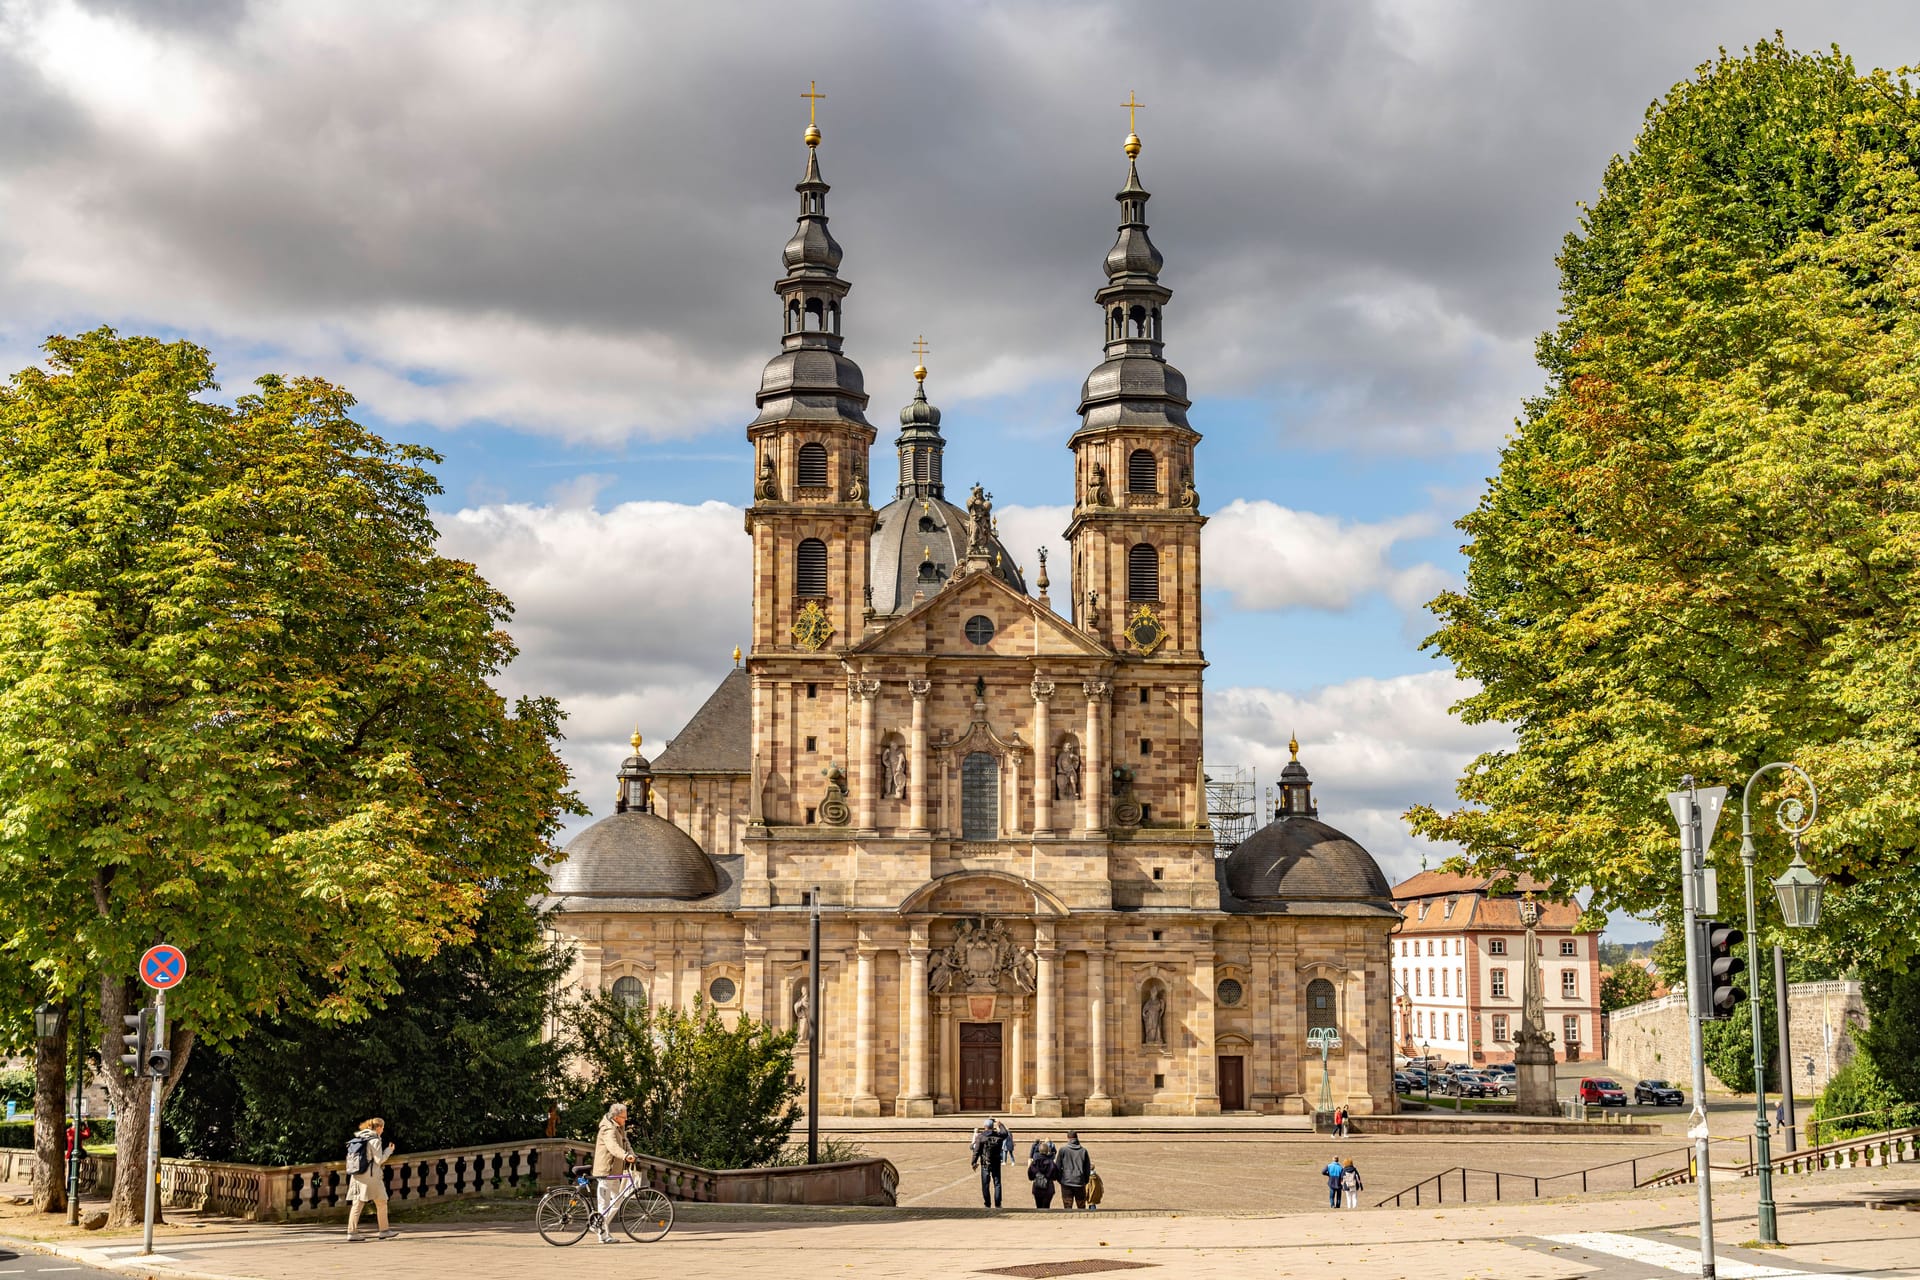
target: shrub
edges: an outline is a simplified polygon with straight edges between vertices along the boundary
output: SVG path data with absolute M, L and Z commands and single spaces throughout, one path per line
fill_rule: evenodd
M 1829 1082 L 1815 1106 L 1810 1123 L 1817 1126 L 1817 1143 L 1824 1144 L 1857 1135 L 1920 1124 L 1920 1104 L 1904 1102 L 1875 1069 L 1872 1060 L 1864 1055 L 1855 1055 Z M 1856 1117 L 1828 1125 L 1829 1118 Z

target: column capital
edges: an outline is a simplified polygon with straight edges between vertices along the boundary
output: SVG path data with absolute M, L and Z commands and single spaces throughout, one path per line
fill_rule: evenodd
M 930 925 L 924 921 L 913 921 L 909 927 L 909 943 L 911 948 L 917 951 L 924 951 L 928 948 L 930 941 Z
M 1052 698 L 1057 690 L 1055 682 L 1042 676 L 1036 676 L 1032 682 L 1030 688 L 1032 696 L 1035 702 L 1044 704 Z
M 1108 678 L 1083 680 L 1083 688 L 1088 700 L 1105 701 L 1111 698 L 1112 692 L 1112 683 Z
M 877 696 L 881 687 L 881 682 L 877 679 L 849 675 L 848 680 L 848 689 L 851 696 L 862 701 L 870 700 Z
M 910 677 L 907 682 L 908 690 L 916 702 L 922 701 L 931 693 L 932 683 L 929 677 Z

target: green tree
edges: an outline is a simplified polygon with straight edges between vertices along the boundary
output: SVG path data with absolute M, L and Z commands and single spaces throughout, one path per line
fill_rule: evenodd
M 1879 1074 L 1871 1057 L 1856 1053 L 1829 1081 L 1809 1118 L 1810 1141 L 1824 1144 L 1860 1134 L 1920 1125 L 1920 1104 L 1904 1098 Z
M 1881 969 L 1862 972 L 1862 995 L 1869 1016 L 1866 1024 L 1855 1031 L 1856 1044 L 1871 1061 L 1875 1073 L 1898 1101 L 1920 1104 L 1920 977 L 1912 970 L 1901 971 Z
M 149 1084 L 118 1067 L 120 1017 L 141 997 L 131 978 L 140 952 L 163 939 L 188 952 L 188 978 L 169 998 L 173 1085 L 197 1041 L 228 1042 L 257 1018 L 285 1010 L 351 1022 L 396 989 L 401 965 L 468 939 L 489 891 L 533 894 L 558 815 L 572 803 L 555 749 L 560 712 L 551 700 L 523 699 L 510 710 L 489 683 L 515 653 L 502 627 L 511 608 L 470 566 L 434 553 L 432 452 L 386 442 L 350 419 L 351 396 L 321 380 L 265 377 L 230 407 L 212 400 L 214 366 L 203 348 L 100 330 L 47 341 L 45 366 L 22 370 L 0 392 L 0 879 L 0 948 L 58 999 L 97 983 L 105 1081 L 121 1114 L 146 1114 Z M 128 1224 L 142 1216 L 144 1128 L 122 1130 L 111 1221 Z
M 244 1037 L 217 1051 L 197 1053 L 168 1104 L 165 1118 L 183 1152 L 204 1159 L 280 1164 L 335 1158 L 360 1121 L 377 1114 L 386 1121 L 388 1139 L 412 1151 L 524 1139 L 544 1133 L 549 1107 L 561 1100 L 560 1048 L 543 1036 L 555 1007 L 554 992 L 570 961 L 569 949 L 544 939 L 538 917 L 518 892 L 492 893 L 471 941 L 446 947 L 428 960 L 402 960 L 397 975 L 400 988 L 373 1017 L 354 1023 L 287 1013 L 261 1021 Z
M 1651 974 L 1642 965 L 1629 961 L 1625 961 L 1604 972 L 1601 980 L 1600 999 L 1602 1013 L 1610 1013 L 1617 1009 L 1651 999 L 1655 985 Z
M 629 1104 L 629 1136 L 636 1151 L 709 1168 L 753 1168 L 777 1163 L 802 1110 L 795 1103 L 800 1091 L 792 1071 L 795 1035 L 742 1015 L 730 1029 L 715 1008 L 700 999 L 691 1010 L 645 1003 L 631 1006 L 609 992 L 581 995 L 564 1014 L 563 1039 L 577 1076 L 567 1122 L 573 1135 L 590 1139 L 604 1110 L 615 1100 Z
M 1677 917 L 1677 839 L 1664 795 L 1686 774 L 1738 788 L 1760 763 L 1794 758 L 1817 778 L 1823 805 L 1807 853 L 1832 884 L 1821 934 L 1838 954 L 1896 967 L 1914 957 L 1920 897 L 1920 757 L 1910 745 L 1920 706 L 1920 317 L 1920 106 L 1907 84 L 1879 71 L 1861 76 L 1840 52 L 1801 55 L 1775 40 L 1707 65 L 1651 107 L 1631 153 L 1608 166 L 1600 195 L 1560 255 L 1563 321 L 1538 344 L 1548 386 L 1526 409 L 1480 504 L 1459 523 L 1469 537 L 1467 585 L 1432 602 L 1442 626 L 1429 640 L 1476 688 L 1456 708 L 1467 721 L 1511 724 L 1515 746 L 1479 756 L 1458 783 L 1460 808 L 1408 814 L 1423 835 L 1459 843 L 1476 868 L 1514 868 L 1593 890 L 1587 910 Z M 1776 875 L 1790 854 L 1771 820 L 1778 782 L 1760 791 L 1756 839 L 1762 876 Z M 1723 891 L 1738 883 L 1738 814 L 1728 813 L 1713 851 Z
M 1754 1086 L 1752 1015 L 1748 1001 L 1741 1001 L 1728 1018 L 1706 1022 L 1703 1027 L 1703 1053 L 1708 1068 L 1734 1094 L 1750 1093 Z M 1761 996 L 1762 1034 L 1767 1089 L 1772 1092 L 1778 1088 L 1778 1025 L 1768 983 L 1768 993 Z M 1759 987 L 1746 976 L 1742 975 L 1743 984 Z

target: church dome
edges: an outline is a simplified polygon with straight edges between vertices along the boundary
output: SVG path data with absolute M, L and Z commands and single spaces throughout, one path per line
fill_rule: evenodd
M 573 838 L 565 847 L 565 858 L 552 870 L 550 892 L 554 897 L 698 899 L 720 891 L 720 875 L 714 862 L 689 835 L 671 822 L 650 812 L 631 808 L 598 821 Z
M 1367 850 L 1347 835 L 1318 819 L 1300 814 L 1285 814 L 1240 843 L 1227 858 L 1224 870 L 1227 887 L 1235 897 L 1248 902 L 1277 899 L 1335 901 L 1391 900 L 1391 889 L 1381 869 Z
M 877 512 L 870 544 L 870 579 L 875 613 L 884 617 L 910 610 L 916 590 L 931 598 L 964 566 L 967 544 L 967 513 L 942 498 L 925 494 L 898 498 Z M 996 536 L 989 539 L 995 575 L 1022 594 L 1028 594 L 1023 575 Z

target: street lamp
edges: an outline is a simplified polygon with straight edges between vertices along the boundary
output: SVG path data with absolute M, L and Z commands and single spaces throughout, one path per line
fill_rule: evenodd
M 60 1035 L 65 1013 L 64 1009 L 50 1003 L 43 1002 L 34 1009 L 34 1022 L 36 1037 L 41 1040 L 52 1040 Z
M 1774 886 L 1782 906 L 1783 919 L 1789 927 L 1806 928 L 1817 922 L 1824 885 L 1799 856 L 1799 841 L 1817 816 L 1817 791 L 1807 771 L 1790 762 L 1767 763 L 1751 775 L 1743 791 L 1741 860 L 1744 872 L 1749 972 L 1754 973 L 1755 989 L 1750 1006 L 1756 1097 L 1756 1169 L 1759 1177 L 1758 1238 L 1762 1245 L 1777 1245 L 1777 1213 L 1772 1193 L 1769 1134 L 1765 1105 L 1765 1055 L 1758 992 L 1758 971 L 1755 883 L 1755 850 L 1751 833 L 1750 802 L 1753 785 L 1770 771 L 1781 770 L 1797 775 L 1811 795 L 1810 804 L 1789 796 L 1776 807 L 1776 823 L 1791 839 L 1795 852 L 1793 863 Z
M 1433 1066 L 1430 1041 L 1423 1040 L 1422 1047 L 1424 1069 L 1422 1073 L 1425 1090 L 1425 1099 L 1429 1104 L 1431 1101 L 1431 1081 Z

